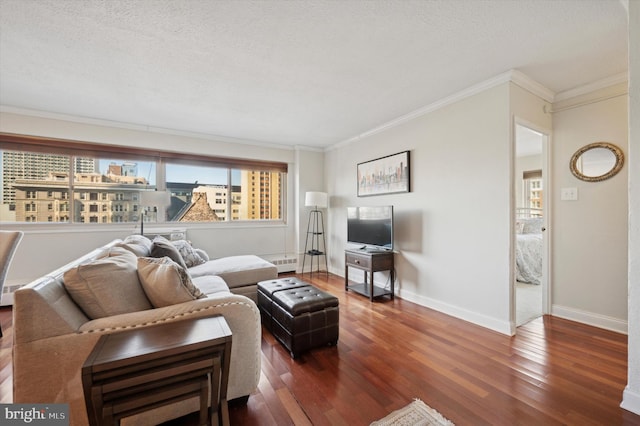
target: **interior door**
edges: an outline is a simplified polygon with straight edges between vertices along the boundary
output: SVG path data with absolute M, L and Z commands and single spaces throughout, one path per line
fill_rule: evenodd
M 517 122 L 515 126 L 514 173 L 514 228 L 513 243 L 514 274 L 514 320 L 517 328 L 549 312 L 549 232 L 548 228 L 549 218 L 549 203 L 548 190 L 549 186 L 548 159 L 548 134 Z

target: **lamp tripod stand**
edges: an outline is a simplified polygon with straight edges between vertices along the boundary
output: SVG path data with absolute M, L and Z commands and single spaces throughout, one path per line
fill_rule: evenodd
M 314 258 L 316 264 L 317 272 L 320 272 L 320 256 L 324 256 L 324 261 L 325 271 L 328 278 L 328 268 L 326 250 L 326 244 L 324 226 L 323 212 L 319 210 L 319 207 L 327 207 L 327 194 L 319 192 L 306 192 L 306 206 L 313 206 L 314 208 L 309 214 L 302 269 L 304 275 L 307 256 L 310 256 L 310 276 L 314 271 Z

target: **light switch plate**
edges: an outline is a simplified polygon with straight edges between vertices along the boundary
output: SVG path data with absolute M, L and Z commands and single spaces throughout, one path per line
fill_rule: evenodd
M 561 191 L 561 200 L 568 201 L 574 201 L 578 200 L 578 190 L 575 186 L 571 188 L 562 188 Z

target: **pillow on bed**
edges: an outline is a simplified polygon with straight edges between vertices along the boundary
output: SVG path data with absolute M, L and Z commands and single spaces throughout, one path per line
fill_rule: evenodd
M 543 218 L 531 218 L 529 219 L 522 219 L 523 227 L 522 234 L 534 234 L 541 233 L 543 224 Z
M 138 275 L 143 289 L 153 306 L 157 308 L 181 303 L 197 299 L 206 297 L 192 282 L 190 277 L 185 269 L 167 257 L 157 258 L 144 257 L 138 259 L 137 263 L 138 269 Z

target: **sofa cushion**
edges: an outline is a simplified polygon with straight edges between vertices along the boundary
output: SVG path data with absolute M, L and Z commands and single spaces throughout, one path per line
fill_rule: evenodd
M 203 276 L 192 278 L 192 283 L 206 295 L 216 294 L 217 293 L 224 292 L 231 293 L 225 281 L 221 277 L 212 275 Z
M 156 236 L 153 241 L 150 256 L 156 258 L 168 257 L 179 265 L 186 269 L 187 267 L 183 258 L 178 250 L 170 241 L 165 238 L 160 236 Z
M 237 256 L 231 256 L 210 260 L 203 264 L 189 268 L 189 273 L 192 277 L 196 277 L 206 275 L 218 275 L 224 280 L 230 289 L 258 283 L 257 282 L 265 280 L 277 278 L 277 267 L 271 263 L 255 255 L 239 255 Z
M 195 250 L 192 246 L 191 243 L 185 240 L 177 240 L 175 241 L 171 241 L 171 244 L 176 247 L 178 251 L 183 259 L 187 268 L 188 268 L 204 263 L 205 261 Z
M 72 268 L 64 273 L 64 285 L 73 300 L 89 318 L 94 319 L 125 313 L 151 309 L 152 307 L 141 286 L 137 271 L 137 257 L 132 253 L 122 248 L 111 248 L 107 256 L 92 261 Z
M 192 282 L 190 277 L 186 270 L 168 257 L 158 258 L 145 257 L 137 259 L 138 271 L 138 275 L 144 291 L 155 308 L 163 307 L 190 301 L 197 299 L 207 297 Z

